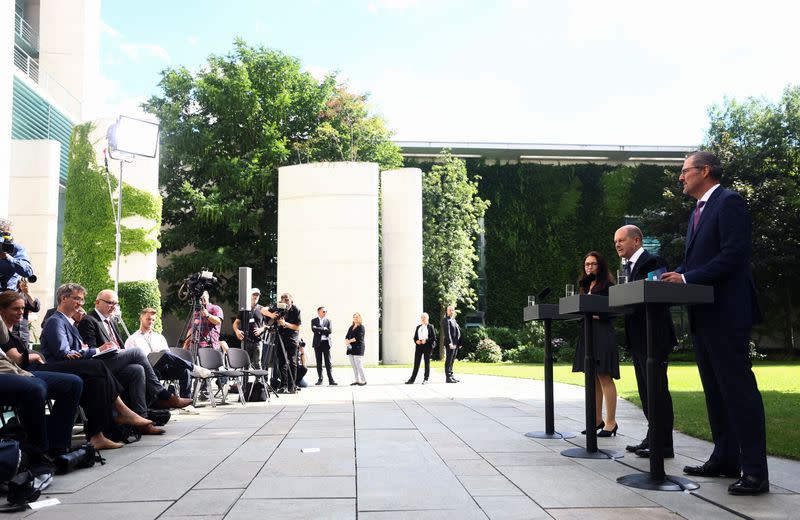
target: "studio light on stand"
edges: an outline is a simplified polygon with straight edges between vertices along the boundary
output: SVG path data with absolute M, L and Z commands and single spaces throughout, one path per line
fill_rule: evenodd
M 118 294 L 120 274 L 121 240 L 122 190 L 123 184 L 123 164 L 132 162 L 136 157 L 155 158 L 157 154 L 160 128 L 158 123 L 126 116 L 119 116 L 115 124 L 111 125 L 107 131 L 108 151 L 108 156 L 112 159 L 119 161 L 118 195 L 115 220 L 116 227 L 115 242 L 115 251 L 116 271 L 114 283 L 114 289 Z M 109 193 L 113 209 L 114 202 L 109 180 Z M 108 171 L 108 162 L 106 157 L 106 168 Z

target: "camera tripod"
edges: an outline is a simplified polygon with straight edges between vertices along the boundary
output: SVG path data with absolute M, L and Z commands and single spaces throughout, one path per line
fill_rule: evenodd
M 267 328 L 264 352 L 262 356 L 262 367 L 272 367 L 272 377 L 274 380 L 275 370 L 281 366 L 286 366 L 287 380 L 284 381 L 280 372 L 281 378 L 281 387 L 292 388 L 297 388 L 296 373 L 292 373 L 289 357 L 283 340 L 278 329 L 277 319 Z M 272 391 L 277 395 L 277 391 Z M 279 344 L 280 349 L 276 348 Z M 293 379 L 290 384 L 290 379 Z

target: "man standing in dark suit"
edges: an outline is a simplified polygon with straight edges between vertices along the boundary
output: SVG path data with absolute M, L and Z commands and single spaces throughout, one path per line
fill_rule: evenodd
M 668 389 L 667 366 L 669 353 L 677 342 L 668 306 L 664 306 L 657 309 L 654 338 L 657 373 L 655 385 L 658 408 L 663 417 L 661 435 L 664 457 L 674 458 L 672 430 L 674 417 L 671 396 Z M 619 256 L 626 261 L 622 270 L 628 275 L 628 281 L 645 280 L 648 274 L 658 269 L 665 270 L 667 263 L 661 257 L 651 254 L 642 247 L 643 234 L 639 228 L 633 225 L 626 225 L 616 231 L 614 237 L 615 248 Z M 633 314 L 625 315 L 625 335 L 627 347 L 632 356 L 640 399 L 645 417 L 651 422 L 648 407 L 647 378 L 646 366 L 647 362 L 647 349 L 646 318 L 644 305 L 637 305 Z M 649 423 L 647 436 L 638 444 L 626 446 L 627 451 L 635 452 L 638 457 L 650 457 L 650 440 L 652 436 L 652 422 Z
M 420 361 L 424 356 L 424 375 L 423 384 L 427 384 L 430 373 L 430 359 L 432 351 L 437 342 L 434 328 L 429 322 L 429 316 L 426 312 L 421 314 L 421 324 L 416 327 L 414 336 L 415 348 L 414 368 L 410 378 L 405 384 L 414 384 L 420 365 Z
M 323 359 L 330 387 L 337 385 L 332 376 L 332 371 L 330 353 L 330 337 L 332 330 L 331 322 L 327 317 L 327 309 L 323 306 L 317 308 L 318 317 L 312 318 L 311 325 L 313 336 L 312 346 L 314 350 L 318 377 L 316 384 L 317 386 L 321 385 L 323 381 L 322 372 Z
M 452 305 L 447 307 L 446 314 L 441 323 L 442 335 L 446 354 L 445 359 L 445 367 L 446 383 L 456 383 L 459 381 L 453 377 L 453 366 L 461 341 L 461 331 L 459 326 L 455 319 L 455 310 Z
M 738 194 L 719 186 L 723 168 L 718 158 L 709 152 L 699 151 L 690 154 L 684 162 L 680 177 L 684 193 L 699 201 L 689 221 L 682 265 L 673 272 L 662 274 L 662 280 L 679 283 L 693 283 L 713 286 L 715 302 L 711 304 L 689 306 L 690 327 L 698 367 L 704 389 L 714 449 L 707 462 L 702 465 L 685 467 L 683 472 L 695 476 L 726 476 L 739 478 L 728 489 L 729 493 L 739 495 L 755 495 L 769 491 L 764 408 L 749 356 L 750 329 L 761 318 L 750 266 L 752 223 L 744 199 Z

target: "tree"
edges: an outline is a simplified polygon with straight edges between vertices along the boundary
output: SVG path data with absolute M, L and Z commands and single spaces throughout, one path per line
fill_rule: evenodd
M 749 98 L 742 102 L 727 99 L 709 109 L 710 125 L 703 147 L 719 156 L 724 168 L 722 183 L 738 192 L 747 200 L 753 221 L 753 262 L 754 275 L 765 322 L 755 332 L 771 337 L 780 336 L 787 349 L 797 349 L 794 330 L 797 319 L 797 296 L 800 285 L 797 263 L 800 247 L 800 86 L 790 86 L 785 89 L 779 101 L 775 103 L 762 99 Z M 691 204 L 676 183 L 665 191 L 663 204 L 651 212 L 650 218 L 660 224 L 664 242 L 676 245 L 671 253 L 680 260 L 688 216 Z
M 234 302 L 237 286 L 226 279 L 241 265 L 253 267 L 253 278 L 259 285 L 274 288 L 276 272 L 277 228 L 277 174 L 279 166 L 315 161 L 351 159 L 380 161 L 381 165 L 396 166 L 399 149 L 389 141 L 390 135 L 379 118 L 370 118 L 363 98 L 347 94 L 331 74 L 319 82 L 302 70 L 299 60 L 277 51 L 250 46 L 238 39 L 231 53 L 225 56 L 209 56 L 207 64 L 194 73 L 182 67 L 163 71 L 160 86 L 163 94 L 151 97 L 144 107 L 161 121 L 162 129 L 160 184 L 165 195 L 161 253 L 169 256 L 169 265 L 160 270 L 160 276 L 170 284 L 166 306 L 177 310 L 176 289 L 187 275 L 206 267 L 219 273 L 222 281 L 219 294 L 224 301 Z M 343 113 L 350 118 L 351 135 L 339 135 L 348 126 L 341 124 Z M 336 99 L 348 99 L 348 110 L 336 110 Z M 338 150 L 331 142 L 348 142 Z
M 439 157 L 439 162 L 423 175 L 423 254 L 424 292 L 434 295 L 439 306 L 439 317 L 443 317 L 446 306 L 461 303 L 471 308 L 475 301 L 475 292 L 472 284 L 477 279 L 476 264 L 478 260 L 475 245 L 476 239 L 481 230 L 480 223 L 490 203 L 478 196 L 478 179 L 469 179 L 464 161 L 454 157 L 446 150 Z

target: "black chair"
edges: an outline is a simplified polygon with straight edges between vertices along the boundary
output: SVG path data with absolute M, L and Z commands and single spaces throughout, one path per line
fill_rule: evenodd
M 240 383 L 239 400 L 243 405 L 246 403 L 243 389 L 244 379 L 244 371 L 226 369 L 222 353 L 212 348 L 198 348 L 198 364 L 212 372 L 211 377 L 218 379 L 224 377 L 230 379 L 238 380 Z M 228 383 L 223 386 L 221 405 L 226 403 L 227 392 L 226 388 Z M 212 407 L 216 406 L 214 396 L 211 396 Z
M 260 381 L 264 387 L 267 394 L 267 402 L 269 402 L 270 387 L 268 383 L 269 375 L 269 370 L 255 369 L 250 368 L 251 362 L 248 352 L 240 348 L 230 348 L 227 353 L 229 367 L 234 370 L 238 370 L 244 373 L 244 378 L 245 384 L 242 389 L 247 389 L 247 378 L 252 375 L 255 379 L 253 385 L 250 386 L 250 391 L 246 397 L 249 401 L 256 382 Z

